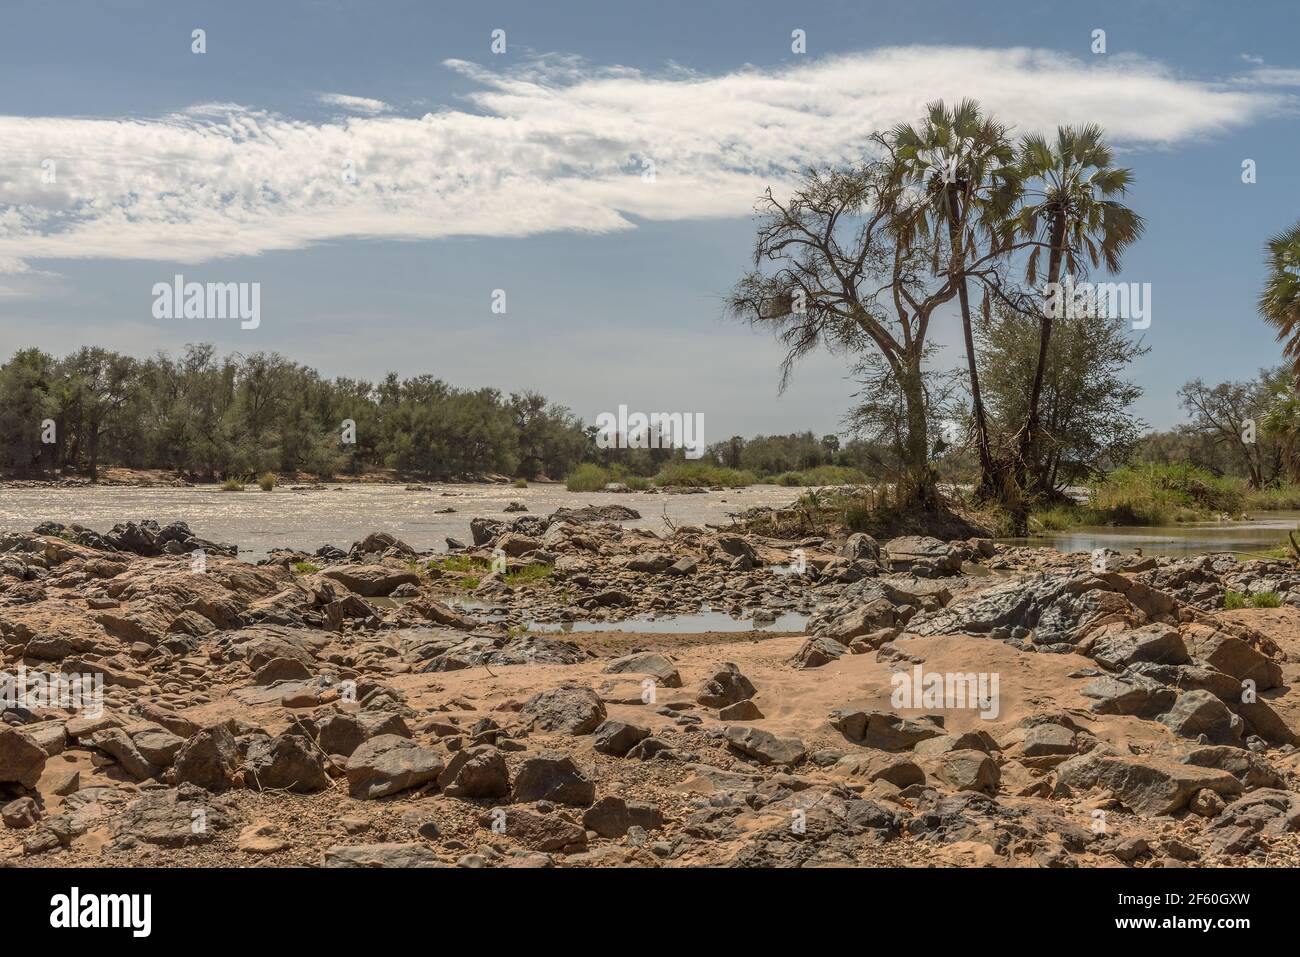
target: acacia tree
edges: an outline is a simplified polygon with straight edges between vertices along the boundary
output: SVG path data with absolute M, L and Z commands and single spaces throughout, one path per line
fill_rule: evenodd
M 928 508 L 939 504 L 935 476 L 928 459 L 927 412 L 922 363 L 932 315 L 939 306 L 952 300 L 958 291 L 950 275 L 934 275 L 916 244 L 898 240 L 921 210 L 914 194 L 906 188 L 887 140 L 879 135 L 874 138 L 889 158 L 871 161 L 855 168 L 810 171 L 784 203 L 767 190 L 756 208 L 761 218 L 754 251 L 754 268 L 737 283 L 728 301 L 731 315 L 774 331 L 787 350 L 782 366 L 781 390 L 787 385 L 795 362 L 818 347 L 859 357 L 870 351 L 879 354 L 902 395 L 905 423 L 899 498 Z

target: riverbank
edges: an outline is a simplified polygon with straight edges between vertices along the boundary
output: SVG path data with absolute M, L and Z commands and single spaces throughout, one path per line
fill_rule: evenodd
M 5 706 L 0 731 L 1 857 L 18 865 L 281 866 L 934 866 L 1202 866 L 1300 863 L 1300 758 L 1295 731 L 1300 718 L 1300 570 L 1286 563 L 1211 556 L 1180 560 L 1111 552 L 1098 556 L 969 540 L 823 535 L 785 541 L 738 530 L 682 526 L 658 535 L 605 520 L 611 513 L 595 510 L 473 519 L 473 539 L 453 548 L 466 571 L 382 533 L 302 558 L 286 551 L 249 565 L 188 528 L 127 522 L 97 535 L 57 527 L 0 536 L 0 645 L 5 671 L 45 689 L 56 673 L 102 676 L 102 712 L 88 716 L 43 700 Z M 738 632 L 640 630 L 700 601 L 752 624 Z M 1226 594 L 1277 593 L 1281 608 L 1221 611 Z M 808 613 L 797 633 L 764 633 L 759 620 L 797 608 Z M 592 630 L 542 634 L 531 623 L 564 613 Z

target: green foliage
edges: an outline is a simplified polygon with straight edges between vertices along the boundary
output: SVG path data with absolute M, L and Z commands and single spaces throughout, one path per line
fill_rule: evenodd
M 1151 463 L 1118 468 L 1094 485 L 1091 491 L 1090 506 L 1097 524 L 1144 525 L 1161 525 L 1208 519 L 1224 513 L 1235 516 L 1243 510 L 1244 494 L 1240 481 L 1216 477 L 1189 464 L 1165 465 Z
M 240 479 L 234 478 L 228 478 L 221 483 L 220 490 L 227 492 L 242 492 L 245 488 L 244 484 Z
M 1250 598 L 1250 605 L 1255 608 L 1276 608 L 1281 606 L 1281 599 L 1277 592 L 1273 591 L 1266 591 L 1253 594 Z
M 755 484 L 756 478 L 751 472 L 715 466 L 701 461 L 682 461 L 668 462 L 654 477 L 654 484 L 660 487 L 707 487 L 720 486 L 728 488 L 741 487 Z
M 1225 593 L 1223 606 L 1225 610 L 1236 610 L 1246 607 L 1246 600 L 1244 595 L 1238 591 L 1228 590 Z
M 566 485 L 569 491 L 582 492 L 588 492 L 599 491 L 614 480 L 611 471 L 591 463 L 583 463 L 567 476 Z
M 265 472 L 258 478 L 257 483 L 260 489 L 267 492 L 273 491 L 277 484 L 277 476 L 271 472 Z
M 507 573 L 504 577 L 505 583 L 512 587 L 534 583 L 551 577 L 555 568 L 550 565 L 526 565 L 516 571 Z
M 517 478 L 513 484 L 515 488 L 520 489 L 524 489 L 528 488 L 528 480 L 524 478 Z
M 300 575 L 309 575 L 320 571 L 320 566 L 308 561 L 301 561 L 293 563 L 293 567 L 294 573 Z

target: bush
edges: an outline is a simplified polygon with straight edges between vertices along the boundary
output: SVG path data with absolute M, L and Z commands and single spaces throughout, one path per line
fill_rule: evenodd
M 570 473 L 566 480 L 566 486 L 569 491 L 584 492 L 599 491 L 613 480 L 611 472 L 592 463 L 583 463 Z
M 506 584 L 512 587 L 543 580 L 551 576 L 554 570 L 552 565 L 527 565 L 514 572 L 507 573 L 504 578 Z
M 651 487 L 651 483 L 650 479 L 637 475 L 628 475 L 622 480 L 632 491 L 646 491 Z
M 299 575 L 308 575 L 320 571 L 320 567 L 311 562 L 305 561 L 294 562 L 292 567 L 295 573 Z
M 1300 484 L 1285 484 L 1261 489 L 1250 490 L 1245 493 L 1245 508 L 1250 511 L 1281 510 L 1300 510 Z
M 266 472 L 258 478 L 257 483 L 260 489 L 267 492 L 273 491 L 277 484 L 277 477 L 274 473 Z
M 661 487 L 707 487 L 720 486 L 730 488 L 742 487 L 755 484 L 756 478 L 751 472 L 720 467 L 701 462 L 677 461 L 667 463 L 654 478 L 654 484 Z
M 521 477 L 516 479 L 513 484 L 515 488 L 520 489 L 524 489 L 528 488 L 528 483 L 527 479 Z
M 1223 608 L 1226 610 L 1232 610 L 1244 608 L 1246 604 L 1244 594 L 1231 590 L 1225 592 Z
M 233 478 L 228 478 L 221 483 L 220 490 L 230 492 L 242 492 L 244 489 L 244 484 L 241 480 Z
M 1271 591 L 1267 591 L 1254 594 L 1250 597 L 1250 605 L 1255 608 L 1276 608 L 1281 606 L 1281 599 L 1277 592 Z
M 1216 477 L 1204 470 L 1186 463 L 1173 465 L 1150 463 L 1118 468 L 1094 485 L 1091 491 L 1090 506 L 1097 524 L 1142 525 L 1161 525 L 1208 519 L 1224 512 L 1235 516 L 1241 512 L 1245 497 L 1241 481 Z

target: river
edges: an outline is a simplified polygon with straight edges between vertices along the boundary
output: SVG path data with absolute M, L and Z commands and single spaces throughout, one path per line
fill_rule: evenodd
M 728 524 L 731 515 L 756 506 L 787 506 L 799 491 L 771 485 L 696 494 L 570 492 L 562 485 L 535 485 L 522 490 L 508 485 L 457 484 L 420 486 L 431 491 L 407 491 L 403 486 L 347 484 L 306 491 L 291 491 L 283 486 L 268 493 L 252 487 L 242 492 L 223 492 L 212 486 L 168 488 L 111 486 L 91 487 L 0 487 L 0 531 L 28 531 L 45 520 L 84 525 L 102 533 L 120 521 L 152 519 L 161 524 L 184 520 L 198 537 L 238 545 L 241 557 L 256 561 L 275 547 L 314 551 L 324 543 L 346 548 L 372 531 L 389 532 L 418 549 L 444 550 L 446 536 L 469 542 L 469 521 L 475 517 L 510 519 L 516 516 L 504 510 L 511 501 L 521 502 L 532 514 L 545 515 L 562 506 L 573 508 L 596 504 L 620 504 L 637 510 L 643 517 L 622 524 L 662 531 L 673 525 Z M 449 506 L 455 513 L 437 514 Z

